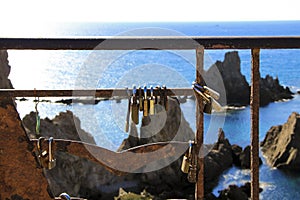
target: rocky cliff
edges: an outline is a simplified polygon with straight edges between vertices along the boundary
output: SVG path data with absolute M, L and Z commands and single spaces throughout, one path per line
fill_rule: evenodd
M 223 61 L 218 61 L 212 66 L 208 70 L 205 75 L 205 78 L 214 80 L 216 75 L 215 68 L 217 68 L 221 75 L 225 89 L 226 101 L 222 101 L 227 103 L 227 105 L 232 106 L 236 106 L 249 105 L 250 101 L 250 88 L 249 84 L 246 80 L 245 76 L 241 74 L 240 59 L 237 50 L 232 52 L 227 52 Z M 271 102 L 278 101 L 284 99 L 289 99 L 293 98 L 292 93 L 287 86 L 287 89 L 280 85 L 278 78 L 273 78 L 268 75 L 264 78 L 260 78 L 260 105 L 262 106 L 266 105 Z M 214 84 L 212 82 L 211 87 L 218 91 L 218 88 L 214 88 Z
M 268 162 L 272 167 L 276 167 L 280 169 L 300 170 L 300 113 L 293 112 L 289 117 L 286 123 L 282 125 L 274 126 L 270 128 L 265 137 L 262 143 L 261 142 L 262 151 Z

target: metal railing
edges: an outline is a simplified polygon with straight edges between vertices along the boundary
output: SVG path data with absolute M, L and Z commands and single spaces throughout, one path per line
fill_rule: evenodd
M 289 49 L 300 48 L 300 36 L 277 36 L 275 37 L 111 37 L 77 38 L 0 38 L 0 49 L 33 49 L 40 50 L 44 49 L 49 50 L 138 50 L 152 50 L 175 49 L 179 50 L 190 49 L 195 49 L 196 57 L 196 82 L 202 82 L 201 75 L 203 71 L 203 63 L 204 49 L 251 49 L 252 62 L 251 63 L 251 94 L 250 98 L 251 118 L 251 198 L 254 200 L 259 200 L 259 83 L 260 75 L 259 71 L 260 53 L 260 49 Z M 199 111 L 204 107 L 200 96 L 196 102 L 196 148 L 201 157 L 198 158 L 199 166 L 195 191 L 195 199 L 204 199 L 204 161 L 201 155 L 200 147 L 203 143 L 203 113 Z M 74 91 L 70 90 L 0 90 L 0 97 L 19 97 L 29 96 L 33 97 L 52 96 L 72 96 Z M 88 95 L 93 94 L 100 97 L 111 97 L 112 93 L 112 89 L 99 89 L 99 90 L 76 92 L 76 94 Z M 192 89 L 169 89 L 167 95 L 187 95 L 192 93 Z M 126 96 L 126 90 L 121 90 L 116 93 L 114 88 L 114 94 Z

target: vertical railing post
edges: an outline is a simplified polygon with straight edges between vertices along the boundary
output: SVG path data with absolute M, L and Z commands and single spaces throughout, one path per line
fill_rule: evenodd
M 198 164 L 199 168 L 197 174 L 197 179 L 195 189 L 195 199 L 197 200 L 204 199 L 204 156 L 202 152 L 201 148 L 203 144 L 203 131 L 204 127 L 203 120 L 204 122 L 203 110 L 204 104 L 203 106 L 203 101 L 200 95 L 196 98 L 196 133 L 195 137 L 196 147 L 196 152 Z M 199 45 L 196 49 L 196 82 L 201 84 L 204 81 L 202 77 L 203 73 L 204 57 L 204 47 Z
M 259 53 L 260 55 L 260 49 L 252 49 L 251 52 L 252 57 L 251 78 L 252 82 L 251 89 L 250 106 L 251 108 L 251 199 L 254 200 L 258 200 L 259 198 L 259 106 L 260 90 L 259 85 L 260 77 L 259 66 L 260 58 Z

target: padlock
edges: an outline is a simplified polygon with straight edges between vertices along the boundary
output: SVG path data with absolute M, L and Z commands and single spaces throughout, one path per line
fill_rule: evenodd
M 38 140 L 38 142 L 37 146 L 39 154 L 38 156 L 41 167 L 47 169 L 53 169 L 56 165 L 56 159 L 54 158 L 53 145 L 53 137 L 50 137 L 48 141 L 48 150 L 43 150 L 43 148 L 42 143 L 43 143 L 45 139 L 44 137 L 40 137 Z
M 216 91 L 206 86 L 203 86 L 203 87 L 205 91 L 204 92 L 213 98 L 217 100 L 220 98 L 220 94 Z
M 212 99 L 209 95 L 204 93 L 204 91 L 203 87 L 200 86 L 194 83 L 193 84 L 193 88 L 196 93 L 200 95 L 203 101 L 204 105 L 203 112 L 209 114 L 211 114 L 212 110 Z
M 164 100 L 164 107 L 167 112 L 168 110 L 168 101 L 167 88 L 164 84 L 163 86 L 164 94 L 163 102 Z
M 50 137 L 48 141 L 49 143 L 49 150 L 48 148 L 49 153 L 48 168 L 49 170 L 53 169 L 56 165 L 56 159 L 54 157 L 54 153 L 53 149 L 54 151 L 53 147 L 54 143 L 53 137 Z
M 183 173 L 188 173 L 189 171 L 190 166 L 189 161 L 188 155 L 186 153 L 183 158 L 182 165 L 181 164 L 181 169 Z
M 148 108 L 149 110 L 148 103 L 147 92 L 147 88 L 148 87 L 144 86 L 144 100 L 143 104 L 144 102 L 143 111 L 143 116 L 146 117 L 148 116 Z
M 142 111 L 143 111 L 143 102 L 142 89 L 143 88 L 139 87 L 139 110 Z
M 129 91 L 127 87 L 126 89 L 128 97 L 128 108 L 126 117 L 125 126 L 125 132 L 128 132 L 129 130 L 129 123 L 130 117 L 131 103 L 131 96 Z
M 159 89 L 160 93 L 160 99 L 159 103 L 162 107 L 163 109 L 165 107 L 164 103 L 165 101 L 164 100 L 165 96 L 163 88 L 160 87 Z
M 154 105 L 155 110 L 155 114 L 157 114 L 162 111 L 161 100 L 160 96 L 161 92 L 161 88 L 158 84 L 158 86 L 156 86 L 157 93 L 159 93 L 159 95 L 155 95 L 155 107 Z
M 197 169 L 195 165 L 192 165 L 189 170 L 188 175 L 188 181 L 191 183 L 196 183 L 197 179 L 196 181 L 197 177 L 196 179 L 197 175 Z
M 153 87 L 151 85 L 150 90 L 150 94 L 151 92 L 150 97 L 150 101 L 149 99 L 150 104 L 149 113 L 150 115 L 154 115 L 155 113 L 155 103 Z
M 189 148 L 187 152 L 185 154 L 183 158 L 182 165 L 181 164 L 181 169 L 183 173 L 188 173 L 190 168 L 191 160 L 192 152 L 192 148 L 193 142 L 191 141 L 189 141 Z
M 47 150 L 43 150 L 43 146 L 42 143 L 43 143 L 45 139 L 44 137 L 40 137 L 37 142 L 38 155 L 38 159 L 41 167 L 43 168 L 47 168 L 48 166 L 48 152 Z
M 190 141 L 190 146 L 189 150 L 190 158 L 189 163 L 190 161 L 190 165 L 188 173 L 188 177 L 187 177 L 189 182 L 192 183 L 196 183 L 197 179 L 197 156 L 195 150 L 195 143 L 192 141 Z
M 213 113 L 212 112 L 212 97 L 208 96 L 204 94 L 207 98 L 208 100 L 209 98 L 209 101 L 205 101 L 204 103 L 204 107 L 203 112 L 209 114 Z
M 136 92 L 137 94 L 136 87 L 137 86 L 133 86 L 133 98 L 132 96 L 133 101 L 131 107 L 131 118 L 134 123 L 137 124 L 139 123 L 139 104 L 137 102 L 137 97 Z

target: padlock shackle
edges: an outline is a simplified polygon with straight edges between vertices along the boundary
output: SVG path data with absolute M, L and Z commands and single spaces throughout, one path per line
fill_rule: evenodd
M 50 137 L 48 141 L 49 143 L 49 148 L 48 146 L 49 150 L 49 161 L 50 163 L 53 159 L 53 137 Z
M 146 101 L 147 98 L 147 86 L 145 84 L 144 89 L 144 97 Z
M 42 151 L 42 143 L 45 139 L 45 137 L 39 137 L 37 141 L 37 148 L 39 152 L 40 155 Z

